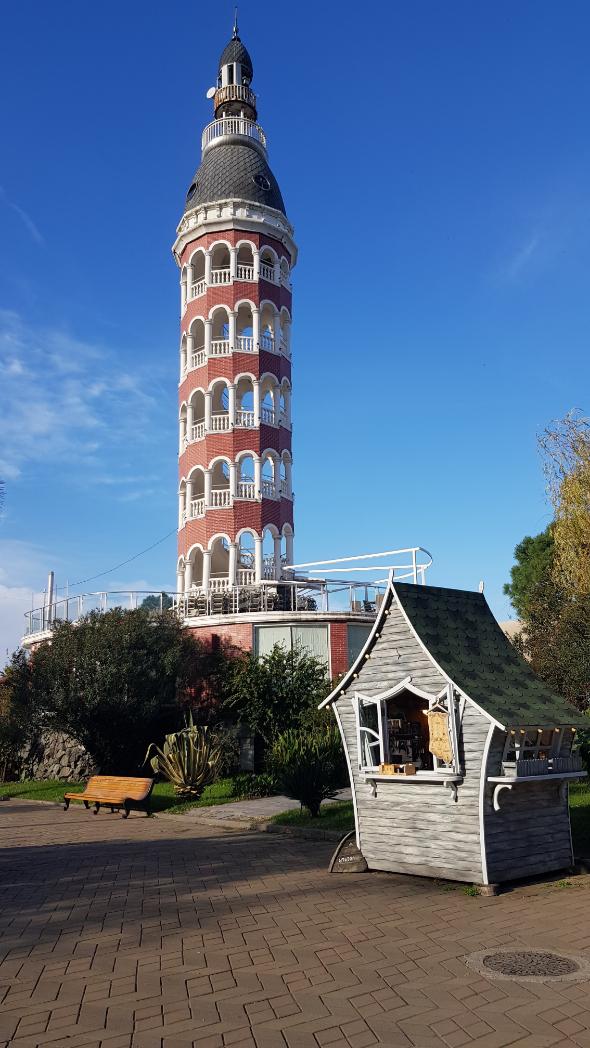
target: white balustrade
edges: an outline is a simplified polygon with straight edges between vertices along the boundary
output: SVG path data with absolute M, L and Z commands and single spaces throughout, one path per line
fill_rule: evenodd
M 212 269 L 211 274 L 211 285 L 215 286 L 222 285 L 228 285 L 231 281 L 231 272 L 229 267 L 225 268 L 220 268 Z
M 286 340 L 284 336 L 281 336 L 279 343 L 279 348 L 281 353 L 288 356 L 289 354 L 288 345 Z
M 227 356 L 231 354 L 229 339 L 214 339 L 211 343 L 211 356 L 216 357 Z
M 198 422 L 193 425 L 192 430 L 192 441 L 197 441 L 203 439 L 205 435 L 205 426 L 204 422 Z
M 286 479 L 282 478 L 280 482 L 280 492 L 283 497 L 288 497 L 288 485 Z
M 205 280 L 201 279 L 191 285 L 191 291 L 190 298 L 193 299 L 201 296 L 205 293 L 207 285 Z
M 275 420 L 275 416 L 274 409 L 267 407 L 263 405 L 261 409 L 261 421 L 267 424 L 274 425 Z
M 243 117 L 225 117 L 213 121 L 205 127 L 202 136 L 202 150 L 215 139 L 228 135 L 238 135 L 254 139 L 266 150 L 266 139 L 262 128 L 253 121 Z
M 268 579 L 274 579 L 275 575 L 274 564 L 274 555 L 266 555 L 263 559 L 263 578 Z
M 254 412 L 249 410 L 238 409 L 236 413 L 236 426 L 242 428 L 254 428 L 255 426 Z
M 202 367 L 206 362 L 206 354 L 204 348 L 200 348 L 192 354 L 191 362 L 192 368 Z
M 243 281 L 254 281 L 254 269 L 253 265 L 245 264 L 238 264 L 237 269 L 237 279 Z
M 225 508 L 230 506 L 230 493 L 229 488 L 222 488 L 220 489 L 212 489 L 211 494 L 211 508 Z
M 252 336 L 239 335 L 236 339 L 236 350 L 242 352 L 254 352 L 254 340 Z
M 252 481 L 239 481 L 238 486 L 238 497 L 244 499 L 248 499 L 252 500 L 255 499 L 255 483 Z
M 270 352 L 274 352 L 275 348 L 274 339 L 272 335 L 265 333 L 260 336 L 260 345 L 262 349 Z
M 263 262 L 260 262 L 260 277 L 270 282 L 274 283 L 274 266 Z
M 229 577 L 211 577 L 209 581 L 209 588 L 211 592 L 222 592 L 229 589 Z
M 273 500 L 276 496 L 276 489 L 274 481 L 263 478 L 261 484 L 261 489 L 263 497 L 272 498 Z
M 244 568 L 239 568 L 237 574 L 237 581 L 239 586 L 250 586 L 255 584 L 255 569 L 251 568 L 246 569 Z
M 191 500 L 191 506 L 190 506 L 192 518 L 202 518 L 205 514 L 205 501 L 203 497 Z
M 230 427 L 229 413 L 217 413 L 211 415 L 211 432 L 221 432 L 228 431 Z

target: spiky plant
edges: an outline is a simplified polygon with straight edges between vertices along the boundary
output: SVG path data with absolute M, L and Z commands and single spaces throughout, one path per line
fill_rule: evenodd
M 298 800 L 305 806 L 313 817 L 319 816 L 322 800 L 334 797 L 336 793 L 346 782 L 346 765 L 339 732 L 335 725 L 317 726 L 310 730 L 291 729 L 276 737 L 271 750 L 271 766 L 279 787 L 288 797 Z
M 149 761 L 154 772 L 162 775 L 173 784 L 175 794 L 184 799 L 198 799 L 206 786 L 215 780 L 220 756 L 220 750 L 209 736 L 207 727 L 194 726 L 191 714 L 184 728 L 177 732 L 166 735 L 162 749 L 152 742 L 148 748 L 144 762 Z

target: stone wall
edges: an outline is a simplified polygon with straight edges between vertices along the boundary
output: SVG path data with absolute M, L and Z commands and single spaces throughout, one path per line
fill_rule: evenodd
M 35 741 L 21 756 L 20 778 L 25 779 L 33 779 L 37 780 L 50 779 L 69 781 L 85 780 L 97 770 L 90 756 L 82 745 L 64 733 L 48 732 Z

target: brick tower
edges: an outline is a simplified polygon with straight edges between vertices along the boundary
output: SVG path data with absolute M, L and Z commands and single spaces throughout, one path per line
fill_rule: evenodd
M 293 563 L 293 505 L 291 435 L 291 272 L 297 253 L 279 186 L 269 166 L 265 133 L 257 121 L 256 97 L 252 90 L 253 66 L 236 26 L 219 62 L 217 85 L 207 93 L 213 100 L 214 119 L 203 130 L 201 163 L 191 183 L 173 250 L 181 275 L 179 496 L 177 592 L 184 595 L 186 608 L 212 612 L 237 611 L 244 593 L 254 594 L 265 581 L 285 578 L 283 565 Z

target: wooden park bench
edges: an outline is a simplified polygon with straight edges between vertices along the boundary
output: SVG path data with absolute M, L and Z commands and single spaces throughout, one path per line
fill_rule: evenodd
M 149 802 L 154 783 L 154 778 L 140 778 L 96 775 L 90 778 L 83 792 L 70 792 L 64 794 L 64 811 L 68 810 L 71 801 L 82 801 L 87 809 L 92 802 L 94 806 L 94 814 L 97 814 L 101 806 L 110 807 L 111 813 L 124 807 L 125 813 L 122 818 L 128 818 L 131 809 L 144 810 L 149 816 Z

